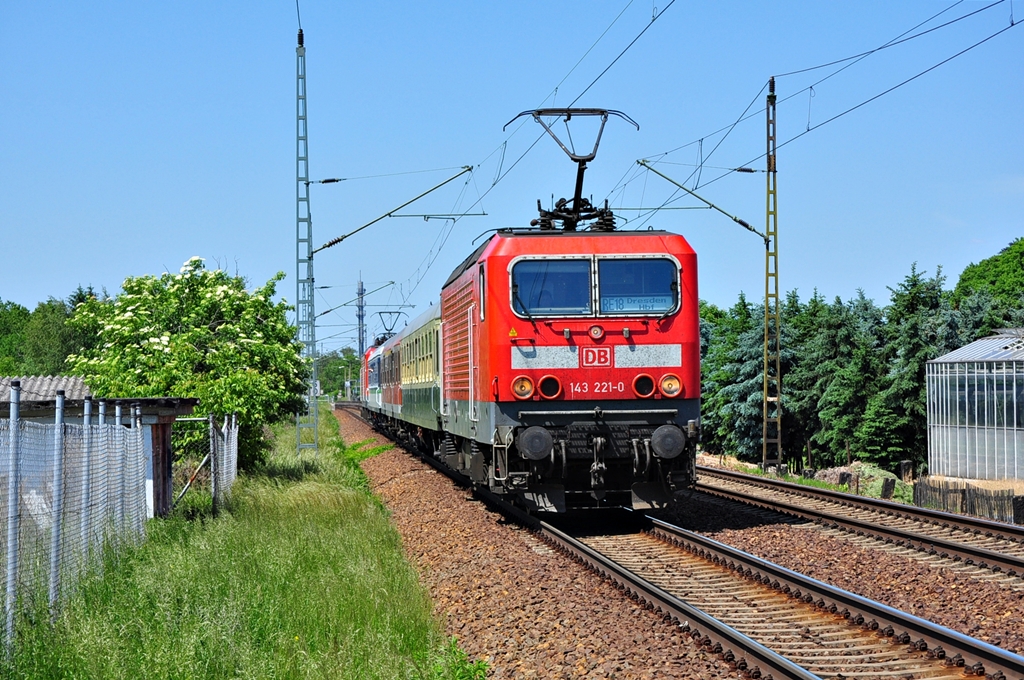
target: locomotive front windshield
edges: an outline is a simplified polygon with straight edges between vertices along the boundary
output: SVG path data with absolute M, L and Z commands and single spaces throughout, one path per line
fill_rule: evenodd
M 675 308 L 678 288 L 675 262 L 662 258 L 646 258 L 642 259 L 598 259 L 600 314 L 657 314 L 669 312 Z
M 674 260 L 663 257 L 644 257 L 628 258 L 599 256 L 586 259 L 523 259 L 513 265 L 511 275 L 513 309 L 517 314 L 531 316 L 594 316 L 595 303 L 599 315 L 659 315 L 672 312 L 678 305 L 678 267 Z M 593 274 L 596 267 L 596 290 Z
M 572 316 L 592 314 L 591 275 L 591 261 L 587 259 L 533 259 L 517 262 L 512 269 L 512 301 L 514 310 L 519 314 Z

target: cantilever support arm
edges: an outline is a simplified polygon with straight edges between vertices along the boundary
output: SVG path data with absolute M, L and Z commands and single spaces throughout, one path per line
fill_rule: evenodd
M 764 240 L 766 247 L 768 246 L 769 240 L 767 236 L 754 228 L 744 220 L 728 213 L 716 205 L 705 199 L 680 183 L 665 175 L 654 168 L 645 159 L 641 159 L 636 162 L 657 175 L 693 196 L 711 208 L 721 213 L 749 231 L 758 235 Z
M 350 237 L 368 227 L 388 217 L 392 217 L 396 212 L 456 179 L 462 175 L 473 170 L 473 166 L 464 166 L 460 172 L 441 183 L 426 191 L 386 213 L 356 229 L 348 233 L 336 238 L 313 250 L 311 255 L 335 245 Z

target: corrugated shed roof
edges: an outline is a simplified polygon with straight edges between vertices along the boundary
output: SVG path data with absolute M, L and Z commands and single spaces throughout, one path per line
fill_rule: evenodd
M 67 399 L 83 399 L 91 394 L 83 379 L 76 376 L 32 376 L 28 377 L 0 377 L 0 402 L 9 402 L 11 390 L 10 386 L 13 379 L 21 382 L 21 402 L 51 401 L 55 400 L 57 391 L 64 390 Z
M 951 363 L 985 361 L 1024 361 L 1024 329 L 999 329 L 996 335 L 980 339 L 941 357 L 934 359 L 931 363 Z

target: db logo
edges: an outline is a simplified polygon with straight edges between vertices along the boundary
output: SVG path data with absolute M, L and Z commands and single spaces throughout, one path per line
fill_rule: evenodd
M 610 347 L 591 347 L 582 349 L 582 367 L 612 367 L 612 356 Z

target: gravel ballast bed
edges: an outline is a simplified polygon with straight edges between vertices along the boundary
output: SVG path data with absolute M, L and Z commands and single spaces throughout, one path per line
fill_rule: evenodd
M 1020 654 L 1024 653 L 1024 592 L 981 581 L 947 568 L 932 566 L 918 560 L 878 550 L 867 550 L 842 539 L 827 535 L 811 524 L 783 522 L 764 524 L 764 513 L 754 512 L 732 503 L 713 500 L 695 494 L 680 503 L 678 515 L 670 518 L 681 526 L 793 570 Z
M 362 463 L 374 491 L 388 505 L 410 558 L 418 567 L 447 629 L 471 657 L 489 661 L 492 677 L 586 677 L 601 678 L 736 677 L 729 665 L 697 648 L 677 627 L 625 597 L 608 582 L 552 550 L 527 531 L 506 523 L 473 499 L 470 493 L 404 452 L 394 448 Z M 970 578 L 954 571 L 881 551 L 868 550 L 810 528 L 783 521 L 766 525 L 762 514 L 695 496 L 682 500 L 680 517 L 670 518 L 681 525 L 794 570 L 914 614 L 1017 653 L 1024 653 L 1024 594 Z M 338 412 L 342 437 L 347 443 L 375 439 L 373 446 L 387 442 L 355 417 Z
M 455 636 L 470 658 L 487 660 L 494 678 L 729 678 L 738 676 L 728 664 L 698 648 L 678 627 L 624 596 L 609 582 L 551 549 L 528 531 L 505 522 L 453 482 L 403 451 L 392 449 L 362 462 L 374 492 L 389 508 L 409 558 L 419 567 L 423 583 L 429 589 L 448 635 Z M 375 438 L 378 444 L 387 442 L 358 419 L 337 411 L 343 440 L 349 444 Z

